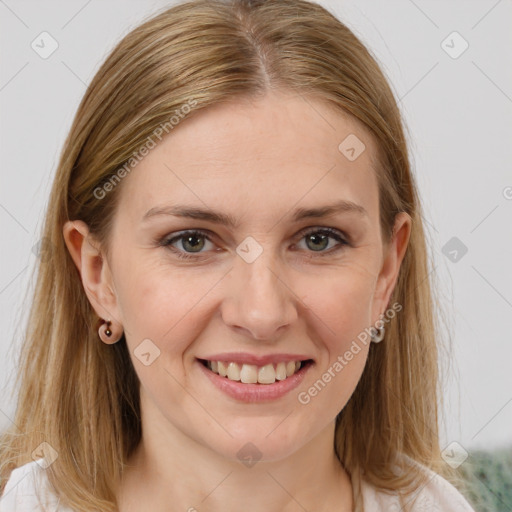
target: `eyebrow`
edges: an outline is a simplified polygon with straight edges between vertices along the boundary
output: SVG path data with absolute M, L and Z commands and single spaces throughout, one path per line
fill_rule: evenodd
M 230 215 L 208 209 L 203 209 L 191 206 L 181 205 L 154 206 L 143 215 L 142 222 L 146 221 L 156 216 L 167 215 L 185 218 L 189 218 L 208 221 L 226 226 L 232 229 L 238 228 L 239 223 Z M 342 213 L 350 213 L 368 217 L 368 213 L 364 207 L 351 201 L 345 200 L 341 200 L 329 205 L 313 208 L 299 208 L 293 213 L 292 220 L 295 222 L 308 218 L 322 218 L 331 216 Z

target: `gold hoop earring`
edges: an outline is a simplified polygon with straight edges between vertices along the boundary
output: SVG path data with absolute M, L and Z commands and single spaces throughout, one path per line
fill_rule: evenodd
M 120 340 L 120 336 L 116 338 L 112 338 L 113 332 L 111 328 L 112 323 L 110 319 L 105 321 L 99 326 L 98 333 L 99 337 L 104 343 L 109 344 L 113 344 Z
M 385 327 L 383 326 L 380 328 L 373 327 L 372 329 L 371 336 L 371 342 L 375 343 L 379 343 L 384 339 L 385 331 Z

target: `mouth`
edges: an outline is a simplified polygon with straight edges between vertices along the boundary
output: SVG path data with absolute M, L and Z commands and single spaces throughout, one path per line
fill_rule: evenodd
M 202 366 L 213 373 L 228 380 L 245 384 L 250 384 L 269 385 L 274 384 L 278 381 L 285 381 L 313 364 L 313 359 L 290 361 L 283 361 L 276 363 L 271 363 L 259 366 L 252 364 L 242 363 L 231 361 L 219 361 L 202 359 L 198 359 Z
M 307 373 L 315 364 L 314 359 L 307 359 L 269 363 L 261 366 L 252 364 L 246 364 L 242 362 L 209 360 L 196 358 L 197 367 L 210 383 L 224 394 L 240 402 L 251 403 L 273 401 L 285 396 L 295 388 L 301 384 Z

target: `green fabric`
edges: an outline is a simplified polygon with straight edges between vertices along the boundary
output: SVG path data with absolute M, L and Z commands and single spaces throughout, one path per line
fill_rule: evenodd
M 471 452 L 468 458 L 458 469 L 461 475 L 467 483 L 469 492 L 467 497 L 476 512 L 512 512 L 512 448 L 492 451 L 475 450 Z

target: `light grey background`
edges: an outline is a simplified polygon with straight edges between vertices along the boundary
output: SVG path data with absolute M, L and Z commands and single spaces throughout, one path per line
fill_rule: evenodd
M 453 374 L 445 391 L 446 426 L 442 428 L 442 446 L 455 440 L 468 451 L 478 448 L 491 449 L 512 443 L 512 341 L 510 322 L 512 315 L 512 157 L 512 0 L 451 1 L 319 1 L 347 24 L 365 43 L 380 62 L 397 95 L 408 128 L 412 163 L 424 202 L 434 261 L 432 271 L 438 282 L 445 316 L 449 319 L 454 346 Z M 33 248 L 40 238 L 41 221 L 62 145 L 79 102 L 90 80 L 116 42 L 145 18 L 172 2 L 127 0 L 35 1 L 0 0 L 0 158 L 0 327 L 0 428 L 7 426 L 13 417 L 14 401 L 10 396 L 19 344 L 30 297 L 26 292 L 35 257 Z M 42 59 L 30 46 L 43 30 L 49 32 L 60 46 L 48 59 Z M 454 236 L 468 248 L 465 255 L 457 247 L 444 246 Z M 452 32 L 457 31 L 469 45 L 466 51 L 454 59 L 465 43 Z

